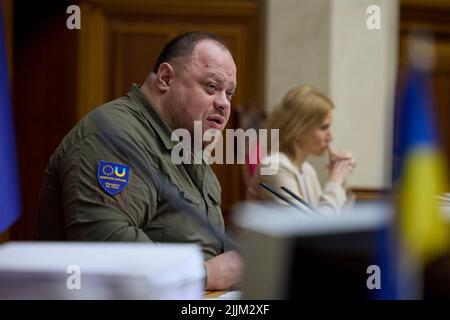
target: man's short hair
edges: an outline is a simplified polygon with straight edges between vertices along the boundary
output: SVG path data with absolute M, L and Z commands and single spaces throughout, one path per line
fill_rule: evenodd
M 230 51 L 225 41 L 222 37 L 212 33 L 206 32 L 187 32 L 177 36 L 169 41 L 164 47 L 156 61 L 152 71 L 157 74 L 160 65 L 165 62 L 170 62 L 172 59 L 180 57 L 187 57 L 191 56 L 193 52 L 195 47 L 200 41 L 205 40 L 211 40 L 215 41 L 223 46 L 226 50 Z

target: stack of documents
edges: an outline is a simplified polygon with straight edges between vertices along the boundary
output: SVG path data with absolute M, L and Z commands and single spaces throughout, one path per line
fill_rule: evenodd
M 0 299 L 203 299 L 205 271 L 203 265 L 203 258 L 200 246 L 193 244 L 163 244 L 60 242 L 10 242 L 0 246 Z

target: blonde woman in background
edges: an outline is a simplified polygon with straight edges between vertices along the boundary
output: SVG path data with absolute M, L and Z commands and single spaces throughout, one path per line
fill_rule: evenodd
M 259 165 L 249 183 L 248 200 L 271 200 L 285 204 L 283 201 L 259 186 L 259 182 L 264 182 L 278 191 L 295 203 L 299 203 L 279 188 L 287 187 L 323 214 L 332 214 L 340 212 L 348 200 L 344 185 L 346 178 L 352 173 L 357 163 L 350 152 L 335 152 L 331 146 L 332 136 L 331 129 L 333 104 L 328 98 L 309 86 L 299 86 L 290 90 L 283 99 L 281 103 L 270 116 L 267 123 L 267 129 L 279 129 L 279 152 L 269 152 L 264 162 L 277 162 L 278 172 L 274 175 L 262 175 Z M 322 190 L 315 169 L 306 161 L 310 155 L 319 156 L 323 154 L 328 151 L 329 160 L 328 167 L 328 178 Z

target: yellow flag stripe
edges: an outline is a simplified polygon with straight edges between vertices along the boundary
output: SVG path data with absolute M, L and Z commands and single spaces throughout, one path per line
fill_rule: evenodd
M 413 253 L 426 262 L 440 254 L 448 248 L 449 244 L 449 227 L 445 221 L 439 208 L 435 196 L 444 192 L 445 180 L 445 163 L 443 157 L 437 151 L 431 150 L 419 150 L 411 152 L 406 161 L 400 185 L 400 226 L 404 241 Z

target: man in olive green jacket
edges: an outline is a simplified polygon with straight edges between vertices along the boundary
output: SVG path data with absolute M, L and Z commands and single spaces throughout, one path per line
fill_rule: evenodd
M 236 86 L 236 67 L 230 52 L 221 38 L 209 33 L 194 32 L 180 35 L 169 42 L 164 48 L 150 73 L 142 86 L 133 85 L 127 95 L 110 102 L 93 110 L 68 133 L 51 157 L 47 167 L 40 195 L 36 237 L 42 240 L 159 242 L 192 242 L 201 244 L 204 253 L 207 276 L 206 289 L 211 290 L 227 289 L 238 282 L 242 268 L 241 257 L 234 251 L 225 251 L 224 244 L 171 206 L 170 200 L 164 198 L 147 172 L 132 159 L 138 159 L 167 177 L 187 202 L 197 207 L 211 225 L 224 233 L 224 223 L 220 208 L 221 192 L 219 182 L 208 164 L 174 164 L 170 155 L 176 143 L 171 140 L 172 131 L 181 128 L 188 130 L 193 137 L 195 121 L 201 121 L 203 130 L 212 129 L 224 130 L 230 114 L 230 102 Z

